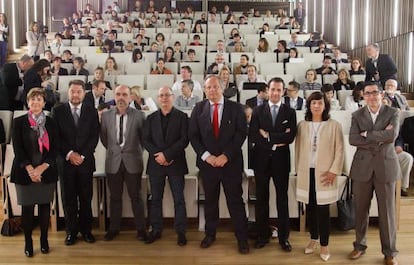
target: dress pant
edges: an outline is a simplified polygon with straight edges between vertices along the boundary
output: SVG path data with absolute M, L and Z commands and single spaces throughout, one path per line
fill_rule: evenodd
M 404 151 L 403 151 L 398 154 L 397 154 L 399 162 L 401 168 L 402 178 L 402 188 L 403 188 L 407 189 L 409 186 L 410 175 L 413 164 L 413 157 L 408 153 Z
M 278 217 L 278 233 L 279 243 L 284 243 L 289 237 L 289 220 L 288 197 L 289 173 L 284 172 L 280 172 L 280 168 L 278 169 L 279 164 L 270 162 L 268 168 L 262 171 L 260 170 L 255 170 L 256 194 L 255 214 L 257 226 L 259 229 L 258 233 L 260 238 L 268 238 L 269 224 L 269 189 L 270 179 L 272 179 L 275 186 L 276 194 L 276 202 Z
M 92 228 L 92 224 L 93 220 L 91 204 L 93 193 L 93 187 L 92 180 L 93 174 L 92 167 L 88 165 L 72 166 L 69 161 L 65 161 L 63 167 L 63 172 L 61 173 L 60 182 L 63 198 L 63 205 L 65 216 L 66 233 L 76 235 L 79 231 L 83 234 L 90 233 Z
M 141 192 L 141 187 L 142 171 L 137 173 L 129 173 L 124 166 L 123 162 L 121 162 L 119 170 L 116 174 L 107 174 L 109 190 L 110 192 L 110 224 L 109 231 L 120 231 L 121 222 L 122 216 L 122 198 L 124 182 L 125 182 L 130 199 L 133 212 L 135 225 L 137 230 L 144 230 L 145 228 L 144 201 L 143 203 Z
M 395 211 L 395 189 L 396 183 L 395 181 L 386 183 L 379 182 L 376 178 L 374 173 L 369 181 L 363 182 L 353 179 L 353 190 L 355 206 L 355 224 L 356 240 L 354 243 L 354 248 L 358 250 L 365 250 L 367 247 L 367 243 L 366 234 L 369 222 L 369 211 L 374 190 L 375 189 L 378 206 L 380 241 L 381 239 L 382 253 L 386 256 L 396 256 L 398 252 L 396 248 L 396 234 Z
M 205 172 L 201 172 L 202 180 L 205 193 L 205 222 L 206 220 L 205 229 L 206 236 L 215 236 L 219 219 L 219 207 L 220 185 L 221 183 L 224 189 L 224 193 L 226 197 L 227 206 L 235 229 L 235 235 L 238 241 L 244 241 L 248 239 L 247 234 L 247 220 L 244 203 L 242 197 L 242 175 L 240 174 L 231 175 L 224 176 L 221 169 L 215 169 L 206 176 Z
M 174 203 L 175 216 L 174 223 L 174 227 L 177 233 L 185 233 L 187 224 L 187 217 L 185 201 L 184 196 L 184 190 L 185 180 L 183 175 L 181 176 L 168 176 L 168 181 L 172 192 Z M 153 231 L 157 231 L 161 232 L 163 228 L 162 205 L 165 183 L 166 176 L 149 175 L 151 190 L 151 202 L 150 221 Z
M 309 228 L 311 236 L 311 239 L 316 240 L 320 240 L 321 246 L 328 246 L 329 242 L 330 226 L 330 217 L 329 204 L 323 205 L 317 205 L 315 182 L 315 169 L 311 167 L 310 171 L 309 194 L 309 203 L 307 206 L 307 215 L 309 224 Z

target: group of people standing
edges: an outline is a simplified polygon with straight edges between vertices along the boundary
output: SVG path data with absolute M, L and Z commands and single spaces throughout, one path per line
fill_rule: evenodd
M 188 172 L 184 149 L 190 142 L 197 155 L 197 165 L 205 192 L 205 236 L 200 245 L 203 249 L 210 247 L 216 239 L 219 214 L 218 203 L 221 183 L 223 185 L 228 207 L 235 229 L 239 252 L 245 254 L 249 252 L 247 221 L 242 192 L 243 157 L 241 148 L 248 134 L 252 145 L 252 163 L 256 184 L 256 220 L 259 231 L 254 247 L 261 248 L 269 243 L 269 182 L 272 178 L 276 189 L 279 226 L 279 243 L 282 250 L 289 252 L 293 249 L 289 241 L 288 189 L 290 166 L 290 144 L 295 140 L 297 200 L 305 203 L 308 211 L 311 239 L 305 250 L 306 254 L 313 253 L 320 243 L 320 258 L 325 261 L 329 260 L 329 205 L 338 199 L 338 177 L 342 172 L 344 156 L 343 132 L 340 124 L 329 117 L 330 103 L 321 92 L 315 92 L 307 99 L 305 119 L 297 124 L 295 110 L 283 102 L 285 87 L 283 79 L 273 78 L 268 82 L 269 100 L 254 109 L 249 127 L 242 106 L 223 97 L 223 87 L 220 77 L 212 75 L 206 77 L 204 84 L 205 100 L 196 104 L 188 120 L 186 114 L 173 107 L 174 95 L 170 87 L 160 87 L 158 94 L 159 110 L 145 118 L 143 112 L 130 107 L 130 88 L 122 84 L 115 88 L 115 106 L 102 114 L 100 122 L 94 107 L 84 102 L 85 86 L 81 80 L 70 81 L 68 93 L 69 102 L 53 108 L 53 119 L 44 114 L 45 94 L 42 89 L 32 87 L 27 96 L 28 114 L 15 119 L 13 133 L 14 158 L 11 179 L 16 185 L 18 203 L 23 206 L 22 216 L 25 235 L 25 256 L 33 256 L 32 230 L 34 205 L 39 204 L 41 253 L 49 253 L 47 234 L 51 201 L 59 170 L 66 224 L 66 245 L 75 245 L 79 232 L 85 242 L 93 243 L 91 202 L 92 196 L 92 176 L 95 169 L 94 151 L 99 139 L 107 150 L 105 168 L 110 194 L 110 227 L 103 239 L 107 241 L 115 239 L 121 228 L 123 185 L 125 181 L 131 202 L 138 239 L 150 244 L 162 237 L 162 200 L 165 181 L 167 176 L 173 194 L 175 213 L 174 227 L 177 233 L 177 244 L 183 246 L 187 244 L 186 231 L 187 227 L 184 194 L 184 175 Z M 399 129 L 399 111 L 382 103 L 382 92 L 375 83 L 366 82 L 363 93 L 367 105 L 353 113 L 349 139 L 351 144 L 357 147 L 351 170 L 356 209 L 356 239 L 349 259 L 357 259 L 365 253 L 369 208 L 374 189 L 378 200 L 382 251 L 388 264 L 396 264 L 395 199 L 395 183 L 401 174 L 393 145 Z M 150 182 L 152 195 L 150 221 L 152 230 L 148 232 L 145 224 L 144 205 L 141 195 L 141 180 L 143 172 L 143 148 L 149 152 L 147 171 Z

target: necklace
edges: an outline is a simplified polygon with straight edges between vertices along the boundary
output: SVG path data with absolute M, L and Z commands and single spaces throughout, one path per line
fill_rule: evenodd
M 312 142 L 312 152 L 316 152 L 317 150 L 317 143 L 318 133 L 320 128 L 322 124 L 322 122 L 316 122 L 312 122 L 313 141 Z M 316 123 L 319 125 L 315 126 Z

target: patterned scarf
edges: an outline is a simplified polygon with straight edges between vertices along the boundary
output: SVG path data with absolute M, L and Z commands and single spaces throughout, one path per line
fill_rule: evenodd
M 46 116 L 43 111 L 38 115 L 34 115 L 30 110 L 28 113 L 28 117 L 29 123 L 32 129 L 35 131 L 38 138 L 38 142 L 39 148 L 40 153 L 43 153 L 43 148 L 44 146 L 48 152 L 49 150 L 49 137 L 47 131 L 45 127 L 46 120 Z

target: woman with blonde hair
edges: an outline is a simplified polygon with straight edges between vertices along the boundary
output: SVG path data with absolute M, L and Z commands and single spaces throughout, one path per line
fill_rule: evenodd
M 106 60 L 104 70 L 105 70 L 105 74 L 106 76 L 113 75 L 120 75 L 124 73 L 119 69 L 119 68 L 114 57 L 108 57 Z
M 130 98 L 130 107 L 140 110 L 152 111 L 156 111 L 157 107 L 153 99 L 149 97 L 150 98 L 143 98 L 141 94 L 142 89 L 140 86 L 136 85 L 131 87 Z

